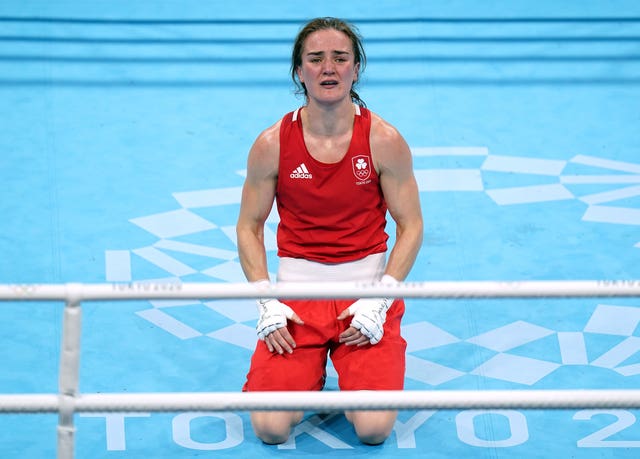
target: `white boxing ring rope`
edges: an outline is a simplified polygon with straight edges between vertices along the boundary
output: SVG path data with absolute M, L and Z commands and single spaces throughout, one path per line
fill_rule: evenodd
M 640 390 L 500 390 L 478 391 L 455 390 L 411 391 L 377 391 L 263 392 L 83 394 L 78 391 L 81 324 L 81 301 L 171 299 L 241 299 L 271 296 L 281 298 L 359 298 L 380 296 L 412 298 L 551 298 L 606 297 L 640 297 L 640 280 L 598 280 L 594 281 L 518 281 L 432 282 L 402 283 L 392 286 L 375 283 L 283 283 L 260 287 L 245 283 L 158 283 L 146 282 L 102 284 L 0 284 L 0 301 L 65 301 L 59 375 L 59 394 L 0 394 L 0 413 L 58 413 L 58 459 L 74 458 L 74 414 L 79 412 L 150 411 L 218 411 L 297 410 L 331 411 L 389 409 L 437 409 L 518 408 L 546 409 L 575 408 L 640 408 Z
M 608 408 L 625 409 L 640 408 L 640 390 L 575 390 L 489 390 L 377 391 L 360 391 L 350 392 L 338 391 L 316 392 L 300 391 L 294 392 L 276 391 L 272 392 L 158 393 L 107 393 L 76 395 L 74 402 L 74 412 L 84 413 L 99 412 L 129 412 L 234 411 L 305 410 L 324 412 L 352 410 L 371 410 L 390 409 L 407 410 L 430 409 L 561 409 L 578 408 L 585 409 Z M 0 413 L 54 413 L 60 410 L 60 397 L 53 394 L 0 395 Z
M 640 280 L 581 280 L 577 281 L 449 281 L 407 282 L 392 286 L 377 283 L 345 282 L 283 283 L 257 287 L 247 283 L 196 283 L 148 282 L 85 284 L 78 283 L 56 284 L 0 284 L 0 301 L 34 301 L 57 300 L 69 302 L 80 301 L 154 299 L 235 299 L 257 298 L 268 295 L 284 298 L 343 298 L 388 296 L 408 298 L 517 298 L 554 297 L 558 298 L 585 297 L 640 297 Z

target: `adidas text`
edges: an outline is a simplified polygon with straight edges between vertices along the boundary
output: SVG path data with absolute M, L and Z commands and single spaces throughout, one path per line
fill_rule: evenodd
M 290 174 L 290 178 L 297 178 L 310 179 L 312 178 L 312 174 L 310 173 L 302 173 L 294 172 Z

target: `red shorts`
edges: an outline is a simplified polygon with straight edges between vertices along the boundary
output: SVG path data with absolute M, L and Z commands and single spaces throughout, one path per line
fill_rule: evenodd
M 304 391 L 321 390 L 325 385 L 327 356 L 330 356 L 338 376 L 338 385 L 341 390 L 401 390 L 404 386 L 406 341 L 400 335 L 400 326 L 405 307 L 403 299 L 396 299 L 388 311 L 382 340 L 375 345 L 349 346 L 339 343 L 339 335 L 350 326 L 351 317 L 341 321 L 336 320 L 337 316 L 355 300 L 289 300 L 285 301 L 304 322 L 304 326 L 288 321 L 288 328 L 296 343 L 296 347 L 292 354 L 271 353 L 263 341 L 258 341 L 243 391 Z

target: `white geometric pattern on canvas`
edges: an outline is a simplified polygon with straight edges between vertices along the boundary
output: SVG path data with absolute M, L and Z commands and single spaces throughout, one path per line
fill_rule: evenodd
M 469 375 L 526 385 L 533 385 L 563 365 L 590 365 L 611 370 L 623 376 L 640 375 L 640 364 L 630 361 L 640 350 L 640 339 L 632 336 L 640 321 L 640 308 L 631 306 L 598 305 L 582 330 L 554 330 L 524 321 L 515 321 L 464 339 L 427 321 L 403 325 L 403 334 L 407 341 L 407 378 L 435 386 Z M 420 192 L 483 192 L 498 205 L 507 206 L 575 199 L 587 204 L 582 220 L 612 224 L 640 225 L 640 209 L 609 204 L 616 201 L 640 196 L 640 165 L 585 155 L 577 155 L 567 160 L 544 159 L 490 154 L 486 147 L 413 147 L 413 157 L 476 157 L 484 159 L 480 167 L 415 169 Z M 198 274 L 223 282 L 244 282 L 236 251 L 181 241 L 174 238 L 206 232 L 217 232 L 221 239 L 236 245 L 234 226 L 195 214 L 192 209 L 239 205 L 242 187 L 232 187 L 174 193 L 179 208 L 162 213 L 134 218 L 129 221 L 159 239 L 151 246 L 105 251 L 106 280 L 114 282 L 178 282 L 187 276 Z M 252 350 L 256 340 L 254 326 L 257 315 L 254 301 L 232 302 L 152 301 L 149 308 L 136 312 L 138 316 L 182 340 L 206 337 L 248 350 Z M 432 361 L 424 352 L 436 352 L 444 346 L 475 346 L 484 360 L 471 369 L 461 370 L 457 362 Z M 490 172 L 545 177 L 545 184 L 487 188 L 482 175 Z M 186 323 L 175 313 L 182 308 L 198 308 L 200 314 L 208 313 L 232 322 L 220 326 Z M 590 359 L 586 343 L 588 336 L 595 334 L 627 337 Z M 516 354 L 516 350 L 543 340 L 556 339 L 558 352 L 536 358 Z M 276 228 L 278 217 L 274 206 L 265 226 L 265 247 L 270 254 L 276 250 Z M 148 263 L 166 274 L 166 279 L 138 279 L 133 266 L 141 261 Z M 566 187 L 575 184 L 608 185 L 607 191 L 577 195 Z M 197 267 L 177 258 L 180 253 L 211 259 L 210 265 Z M 601 169 L 597 174 L 565 174 L 566 167 L 572 164 Z M 633 247 L 640 248 L 640 241 Z

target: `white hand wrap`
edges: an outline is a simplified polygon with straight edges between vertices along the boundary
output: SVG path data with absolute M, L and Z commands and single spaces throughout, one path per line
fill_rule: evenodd
M 290 307 L 281 302 L 276 299 L 270 298 L 265 299 L 258 299 L 257 303 L 260 316 L 256 327 L 258 338 L 264 341 L 267 336 L 276 330 L 287 326 L 287 320 L 291 318 L 294 312 Z M 268 281 L 259 281 L 255 283 L 258 287 L 262 287 L 268 285 Z
M 391 306 L 394 300 L 393 298 L 368 298 L 364 299 L 359 299 L 348 308 L 349 312 L 353 317 L 350 325 L 358 330 L 369 339 L 372 345 L 377 344 L 382 339 L 384 332 L 383 326 L 386 319 L 386 313 Z M 399 282 L 389 275 L 385 275 L 380 282 L 386 285 L 394 285 Z

